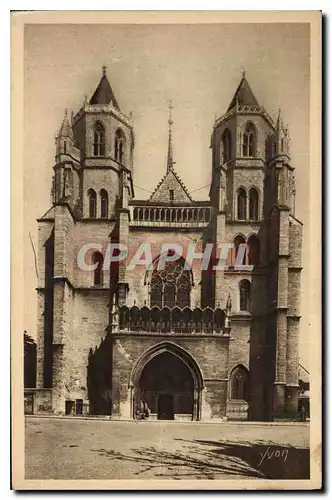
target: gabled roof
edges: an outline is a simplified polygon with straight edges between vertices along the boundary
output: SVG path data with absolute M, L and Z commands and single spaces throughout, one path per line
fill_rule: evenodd
M 193 201 L 186 187 L 183 182 L 174 169 L 169 170 L 163 177 L 150 197 L 148 201 L 155 202 L 170 202 L 170 190 L 173 190 L 174 196 L 172 203 L 192 203 Z
M 90 104 L 95 104 L 104 105 L 108 104 L 112 101 L 115 108 L 120 111 L 120 109 L 113 92 L 108 79 L 106 75 L 106 65 L 103 68 L 103 74 L 98 86 L 90 100 Z
M 229 106 L 227 111 L 231 110 L 236 104 L 237 101 L 241 105 L 257 106 L 259 105 L 244 74 L 237 89 Z

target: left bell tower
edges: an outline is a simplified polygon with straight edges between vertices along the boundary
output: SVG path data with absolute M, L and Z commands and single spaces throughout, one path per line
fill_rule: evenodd
M 91 346 L 99 346 L 109 324 L 110 284 L 110 272 L 102 265 L 110 234 L 125 242 L 129 231 L 129 202 L 133 195 L 132 173 L 133 161 L 134 135 L 131 119 L 122 113 L 103 67 L 101 79 L 90 100 L 85 99 L 78 112 L 69 116 L 66 110 L 58 133 L 55 138 L 55 160 L 52 183 L 52 206 L 38 221 L 38 309 L 37 386 L 39 390 L 36 405 L 37 411 L 50 411 L 57 414 L 70 413 L 73 404 L 87 412 L 90 400 L 86 369 Z M 85 255 L 85 263 L 98 265 L 93 271 L 84 270 L 78 261 L 79 251 L 90 242 L 99 245 Z
M 73 116 L 72 123 L 73 138 L 81 153 L 81 181 L 79 194 L 81 211 L 81 218 L 86 219 L 114 219 L 121 199 L 131 197 L 132 193 L 123 195 L 123 174 L 131 178 L 133 163 L 134 136 L 131 119 L 122 112 L 109 82 L 106 72 L 106 65 L 102 70 L 102 77 L 90 100 L 85 99 L 81 109 Z M 107 205 L 102 203 L 102 198 L 107 199 Z M 95 201 L 91 204 L 91 197 Z

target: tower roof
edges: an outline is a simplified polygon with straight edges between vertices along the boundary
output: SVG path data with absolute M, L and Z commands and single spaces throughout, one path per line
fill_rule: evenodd
M 231 110 L 235 106 L 237 102 L 241 105 L 257 106 L 259 105 L 245 76 L 244 72 L 242 78 L 230 104 L 227 111 Z
M 90 100 L 90 104 L 95 104 L 104 105 L 108 104 L 112 101 L 115 108 L 120 111 L 120 109 L 115 97 L 112 89 L 106 74 L 106 66 L 103 66 L 103 72 L 102 77 L 93 95 Z
M 68 137 L 72 139 L 73 139 L 73 133 L 72 128 L 69 122 L 67 114 L 67 109 L 65 109 L 65 113 L 64 118 L 61 125 L 59 132 L 58 137 Z

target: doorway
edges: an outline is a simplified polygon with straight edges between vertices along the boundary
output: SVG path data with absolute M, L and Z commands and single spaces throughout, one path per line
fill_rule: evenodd
M 65 402 L 65 415 L 74 415 L 75 405 L 75 401 L 67 400 Z
M 132 388 L 131 407 L 133 417 L 135 418 L 136 413 L 143 405 L 148 407 L 148 414 L 151 420 L 163 419 L 180 420 L 201 420 L 201 405 L 202 401 L 201 392 L 204 385 L 201 371 L 196 361 L 186 350 L 174 343 L 165 341 L 150 347 L 139 359 L 133 368 L 129 383 Z
M 135 408 L 141 407 L 142 403 L 148 406 L 152 418 L 156 418 L 162 420 L 173 420 L 179 418 L 184 415 L 189 419 L 193 419 L 194 393 L 194 382 L 192 374 L 185 362 L 177 356 L 169 352 L 162 352 L 154 357 L 147 363 L 142 371 L 139 381 L 138 390 L 136 393 Z
M 174 420 L 174 399 L 172 394 L 160 394 L 158 397 L 158 420 Z

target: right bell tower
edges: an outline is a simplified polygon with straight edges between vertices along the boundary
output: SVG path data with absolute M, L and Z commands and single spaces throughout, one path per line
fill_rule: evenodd
M 232 339 L 229 352 L 229 408 L 234 408 L 238 402 L 233 400 L 233 372 L 242 373 L 243 380 L 248 380 L 248 418 L 254 420 L 270 420 L 277 417 L 296 414 L 298 407 L 299 325 L 302 223 L 295 218 L 295 178 L 290 156 L 290 136 L 279 112 L 275 122 L 256 98 L 244 73 L 225 114 L 216 120 L 211 137 L 212 159 L 212 177 L 210 196 L 213 217 L 211 223 L 212 239 L 217 248 L 226 243 L 233 246 L 228 252 L 225 270 L 217 270 L 213 276 L 214 302 L 224 308 L 229 297 L 232 304 L 231 325 Z M 243 256 L 238 250 L 245 246 Z

